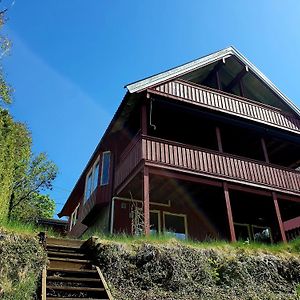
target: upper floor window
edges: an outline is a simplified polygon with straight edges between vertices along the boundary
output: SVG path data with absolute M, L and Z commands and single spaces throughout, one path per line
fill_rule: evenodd
M 79 203 L 71 215 L 70 222 L 70 231 L 77 222 L 78 218 L 78 215 L 80 203 Z
M 105 151 L 107 152 L 103 152 L 102 161 L 101 178 L 101 186 L 109 184 L 109 176 L 110 162 L 110 158 L 111 152 L 109 151 Z
M 85 193 L 85 201 L 87 201 L 90 197 L 91 195 L 97 187 L 98 183 L 99 171 L 99 160 L 96 161 L 96 162 L 90 170 L 86 178 Z

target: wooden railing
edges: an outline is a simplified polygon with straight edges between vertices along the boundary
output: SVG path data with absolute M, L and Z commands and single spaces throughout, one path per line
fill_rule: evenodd
M 122 158 L 117 168 L 115 175 L 114 183 L 115 187 L 118 187 L 128 176 L 141 160 L 142 158 L 142 142 L 140 136 L 139 138 L 135 138 L 135 139 L 134 143 L 131 143 L 129 148 L 126 148 L 126 152 L 121 155 Z
M 181 80 L 176 80 L 172 82 L 168 82 L 154 88 L 149 89 L 149 92 L 155 93 L 198 105 L 204 107 L 242 117 L 255 121 L 273 126 L 300 134 L 300 120 L 274 107 L 267 105 L 248 99 L 233 95 L 206 87 Z
M 117 167 L 115 175 L 115 187 L 118 187 L 126 179 L 143 159 L 146 164 L 163 168 L 168 168 L 193 174 L 197 174 L 223 180 L 231 181 L 254 186 L 300 195 L 300 172 L 295 170 L 259 161 L 238 156 L 207 149 L 147 136 L 141 136 L 135 143 Z
M 143 158 L 148 162 L 154 163 L 159 165 L 184 170 L 193 173 L 197 173 L 212 177 L 254 185 L 271 188 L 278 190 L 292 192 L 290 193 L 300 194 L 300 172 L 295 170 L 254 160 L 220 152 L 196 147 L 151 137 L 142 137 L 142 146 L 144 154 Z

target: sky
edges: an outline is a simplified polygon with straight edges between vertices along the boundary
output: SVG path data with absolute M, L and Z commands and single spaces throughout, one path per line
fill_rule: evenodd
M 13 45 L 9 56 L 4 59 L 4 70 L 8 80 L 15 90 L 10 110 L 16 119 L 26 123 L 32 132 L 34 153 L 45 152 L 59 167 L 59 173 L 50 194 L 57 204 L 57 213 L 63 205 L 113 116 L 125 93 L 124 85 L 227 47 L 233 45 L 268 77 L 285 94 L 299 107 L 300 103 L 300 79 L 299 75 L 300 63 L 300 0 L 294 0 L 225 0 L 211 0 L 207 1 L 191 0 L 116 0 L 112 1 L 104 0 L 15 0 L 8 11 L 4 32 L 11 40 Z

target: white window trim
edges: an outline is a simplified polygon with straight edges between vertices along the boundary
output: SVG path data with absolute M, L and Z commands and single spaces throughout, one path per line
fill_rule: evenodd
M 72 228 L 76 225 L 78 218 L 78 212 L 80 204 L 81 203 L 79 203 L 74 210 L 71 215 L 70 220 L 70 230 L 69 228 L 70 232 Z
M 188 226 L 187 215 L 185 214 L 181 214 L 173 213 L 165 211 L 163 211 L 163 229 L 165 233 L 166 231 L 165 220 L 165 216 L 168 215 L 180 217 L 184 218 L 184 223 L 186 239 L 188 238 Z
M 94 177 L 95 173 L 94 171 L 97 164 L 98 162 L 100 168 L 100 155 L 96 160 L 94 164 L 92 166 L 86 176 L 85 182 L 84 199 L 84 203 L 88 201 L 91 195 L 95 190 L 98 185 L 99 177 L 99 170 L 98 173 L 98 179 L 95 187 L 94 184 Z M 87 198 L 87 187 L 88 179 L 90 175 L 91 174 L 92 174 L 91 179 L 91 193 Z
M 102 161 L 100 177 L 100 186 L 104 186 L 109 184 L 110 171 L 111 163 L 111 151 L 104 151 L 102 154 Z M 110 154 L 109 158 L 109 162 L 108 177 L 108 183 L 105 183 L 104 185 L 103 180 L 103 176 L 104 160 L 104 156 L 107 152 L 108 153 Z

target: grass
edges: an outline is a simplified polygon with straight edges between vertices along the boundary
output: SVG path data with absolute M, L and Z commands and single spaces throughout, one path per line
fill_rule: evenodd
M 16 220 L 12 220 L 10 221 L 0 222 L 0 230 L 2 229 L 3 231 L 20 234 L 24 234 L 28 235 L 35 236 L 40 232 L 46 232 L 48 236 L 57 237 L 61 237 L 60 235 L 51 229 L 42 227 L 43 226 L 37 226 L 36 224 L 27 222 L 28 223 L 18 221 Z
M 12 281 L 8 278 L 4 279 L 2 277 L 1 283 L 4 293 L 5 294 L 0 297 L 2 300 L 29 300 L 34 299 L 34 296 L 36 292 L 37 287 L 36 276 L 34 273 L 26 273 L 26 277 L 24 274 L 24 277 L 19 279 L 19 280 Z
M 247 243 L 240 241 L 232 243 L 227 241 L 221 240 L 216 240 L 198 241 L 189 239 L 185 240 L 176 239 L 171 235 L 150 235 L 149 237 L 141 236 L 133 236 L 124 234 L 112 235 L 106 235 L 100 232 L 96 231 L 87 235 L 83 235 L 82 239 L 88 239 L 91 235 L 98 237 L 104 241 L 121 243 L 129 246 L 134 245 L 146 243 L 161 245 L 167 245 L 174 244 L 183 245 L 195 248 L 208 248 L 223 249 L 227 248 L 239 250 L 240 249 L 254 251 L 263 251 L 275 253 L 287 253 L 300 254 L 300 238 L 294 240 L 288 243 L 266 244 L 254 242 Z

